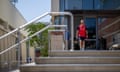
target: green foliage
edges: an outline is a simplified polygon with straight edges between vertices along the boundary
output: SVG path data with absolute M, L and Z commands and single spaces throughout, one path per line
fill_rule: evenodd
M 42 48 L 41 51 L 41 56 L 45 57 L 48 56 L 48 47 L 44 47 L 46 48 Z
M 45 40 L 46 39 L 48 35 L 48 31 L 47 33 L 48 30 L 45 30 L 45 31 L 36 36 L 35 36 L 30 39 L 30 45 L 34 47 L 38 46 L 42 44 L 43 44 L 43 40 L 41 36 L 44 36 Z M 25 29 L 28 33 L 28 36 L 30 36 L 37 32 L 46 26 L 45 24 L 38 22 L 40 23 L 34 23 L 36 24 L 33 23 L 27 26 Z
M 30 45 L 34 47 L 34 48 L 39 47 L 41 52 L 42 57 L 43 56 L 47 56 L 48 54 L 48 29 L 44 31 L 38 35 L 31 38 L 30 41 Z M 28 33 L 28 36 L 30 36 L 37 32 L 46 26 L 44 23 L 39 22 L 37 23 L 33 23 L 27 26 L 25 29 Z

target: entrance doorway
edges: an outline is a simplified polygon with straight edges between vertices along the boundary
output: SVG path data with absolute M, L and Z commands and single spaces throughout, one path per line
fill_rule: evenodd
M 79 24 L 80 24 L 80 20 L 83 18 L 87 28 L 88 32 L 88 39 L 86 39 L 86 43 L 85 47 L 86 45 L 85 49 L 88 50 L 96 50 L 97 48 L 96 44 L 97 46 L 97 36 L 96 38 L 97 34 L 96 36 L 97 32 L 97 18 L 93 16 L 88 17 L 86 16 L 82 17 L 84 16 L 75 15 L 77 16 L 74 16 L 74 37 L 76 35 L 76 31 Z
M 96 27 L 97 23 L 97 21 L 96 17 L 84 17 L 84 19 L 88 32 L 88 39 L 86 39 L 86 45 L 85 46 L 87 47 L 84 47 L 88 50 L 95 50 L 96 48 L 97 38 L 96 40 L 97 36 L 96 38 L 97 35 L 96 34 L 97 30 L 96 32 L 97 25 Z
M 76 32 L 78 24 L 79 26 L 80 20 L 81 19 L 83 18 L 84 19 L 88 29 L 89 34 L 89 38 L 86 41 L 86 49 L 89 50 L 109 50 L 109 48 L 111 48 L 114 43 L 116 33 L 117 34 L 119 34 L 120 30 L 119 26 L 120 16 L 120 10 L 67 10 L 65 11 L 71 12 L 74 16 L 74 37 L 76 37 Z M 68 26 L 70 26 L 69 24 Z

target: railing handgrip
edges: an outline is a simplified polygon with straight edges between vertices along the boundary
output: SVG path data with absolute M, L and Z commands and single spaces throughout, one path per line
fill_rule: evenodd
M 74 35 L 74 31 L 73 31 L 73 15 L 70 13 L 69 12 L 46 12 L 46 13 L 40 16 L 37 17 L 29 22 L 19 27 L 19 28 L 17 28 L 12 31 L 0 37 L 0 40 L 6 37 L 9 35 L 27 26 L 28 25 L 40 19 L 39 19 L 44 17 L 48 15 L 56 14 L 56 15 L 69 15 L 71 17 L 71 42 L 72 44 L 71 45 L 73 50 L 73 46 L 75 45 L 73 44 L 73 35 Z M 20 45 L 18 43 L 17 44 L 15 44 L 12 46 L 1 52 L 0 52 L 0 56 L 2 54 L 17 46 L 17 45 Z M 32 36 L 30 36 L 31 37 L 37 34 L 37 33 L 39 33 L 45 30 L 45 29 L 47 29 L 46 27 L 41 30 L 41 31 L 39 31 L 34 34 Z M 29 39 L 27 38 L 19 42 L 21 43 Z M 53 25 L 53 27 L 57 27 L 57 25 L 55 26 Z M 49 25 L 49 26 L 52 26 L 52 25 Z M 63 26 L 63 27 L 65 27 Z M 59 27 L 59 26 L 58 26 Z M 62 27 L 62 26 L 61 26 Z M 49 27 L 48 27 L 49 28 Z
M 34 22 L 40 19 L 41 18 L 42 18 L 49 14 L 49 12 L 46 12 L 46 13 L 42 15 L 37 17 L 29 22 L 23 25 L 18 28 L 17 28 L 10 32 L 0 37 L 0 40 L 15 32 L 19 29 L 21 29 Z

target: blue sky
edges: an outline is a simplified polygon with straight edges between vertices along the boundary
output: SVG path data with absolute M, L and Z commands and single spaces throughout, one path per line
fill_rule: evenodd
M 27 21 L 29 21 L 38 16 L 41 15 L 46 12 L 50 12 L 51 6 L 51 0 L 18 0 L 18 3 L 16 3 L 16 6 L 20 12 L 24 17 Z M 49 19 L 50 18 L 46 17 L 48 18 L 41 20 L 45 22 L 49 21 Z

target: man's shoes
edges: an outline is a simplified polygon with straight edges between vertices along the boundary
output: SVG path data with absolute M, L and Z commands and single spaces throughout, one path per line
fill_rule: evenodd
M 70 49 L 70 51 L 75 51 L 72 49 Z
M 80 48 L 81 52 L 82 51 L 86 50 L 84 48 Z

